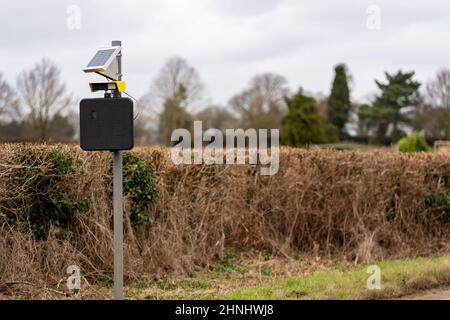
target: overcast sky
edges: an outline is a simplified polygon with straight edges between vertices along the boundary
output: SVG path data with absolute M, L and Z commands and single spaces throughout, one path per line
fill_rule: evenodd
M 97 48 L 109 45 L 111 40 L 120 39 L 123 43 L 123 71 L 129 93 L 139 98 L 145 93 L 167 58 L 176 55 L 186 58 L 198 71 L 207 88 L 211 103 L 225 104 L 232 95 L 244 89 L 251 77 L 256 74 L 269 71 L 285 75 L 292 90 L 302 87 L 310 92 L 329 93 L 335 63 L 347 63 L 353 77 L 353 99 L 362 100 L 375 91 L 374 78 L 383 79 L 383 71 L 416 70 L 419 81 L 426 82 L 442 67 L 450 67 L 450 0 L 396 0 L 392 1 L 340 0 L 222 0 L 98 1 L 0 0 L 0 24 L 2 32 L 0 39 L 0 70 L 13 85 L 20 70 L 30 67 L 43 56 L 50 58 L 59 65 L 69 90 L 79 98 L 90 96 L 87 83 L 100 77 L 84 74 L 82 70 Z M 75 17 L 71 5 L 80 10 L 80 28 L 69 28 Z M 381 20 L 376 19 L 379 8 Z M 375 28 L 378 20 L 380 29 Z

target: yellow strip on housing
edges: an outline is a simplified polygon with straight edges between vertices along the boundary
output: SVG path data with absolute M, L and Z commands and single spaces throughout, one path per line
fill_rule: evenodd
M 120 92 L 124 92 L 126 89 L 126 83 L 123 81 L 116 81 L 117 89 Z
M 89 83 L 90 91 L 93 92 L 98 91 L 102 91 L 115 90 L 119 92 L 124 92 L 126 89 L 126 83 L 123 81 L 109 81 L 107 82 L 97 82 Z

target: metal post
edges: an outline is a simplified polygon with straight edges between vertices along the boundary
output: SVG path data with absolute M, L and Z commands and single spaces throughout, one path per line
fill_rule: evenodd
M 124 261 L 123 256 L 123 167 L 122 169 L 123 156 L 121 150 L 115 150 L 113 153 L 113 208 L 114 256 L 114 296 L 116 300 L 123 300 L 123 265 Z M 122 80 L 121 61 L 121 51 L 117 57 L 118 61 L 118 80 Z M 112 46 L 121 46 L 121 41 L 112 41 Z M 120 91 L 116 94 L 120 97 Z
M 114 240 L 114 295 L 116 300 L 123 300 L 123 211 L 122 200 L 123 196 L 122 183 L 123 178 L 122 165 L 122 151 L 114 151 L 113 156 L 113 200 Z
M 117 56 L 118 66 L 118 74 L 117 76 L 119 81 L 123 80 L 122 79 L 122 63 L 121 59 L 122 55 L 122 52 L 120 51 Z M 121 46 L 122 44 L 122 42 L 120 41 L 112 41 L 112 46 Z M 117 93 L 120 95 L 120 92 Z

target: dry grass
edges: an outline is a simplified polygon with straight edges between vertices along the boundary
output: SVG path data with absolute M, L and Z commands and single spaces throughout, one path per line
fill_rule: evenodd
M 450 205 L 442 195 L 447 195 L 450 188 L 450 154 L 400 154 L 389 152 L 343 152 L 327 150 L 306 150 L 283 148 L 280 155 L 280 170 L 275 176 L 260 176 L 258 166 L 172 165 L 168 150 L 163 148 L 137 148 L 134 153 L 147 159 L 152 163 L 158 176 L 159 197 L 155 206 L 147 211 L 154 218 L 151 224 L 137 230 L 132 228 L 129 219 L 125 219 L 125 273 L 127 280 L 158 279 L 167 275 L 180 275 L 208 269 L 218 261 L 224 260 L 229 249 L 233 248 L 240 255 L 255 256 L 268 253 L 274 257 L 295 258 L 302 254 L 357 262 L 426 255 L 448 251 L 450 241 Z M 110 162 L 110 153 L 87 153 L 74 146 L 58 145 L 59 149 L 74 159 L 75 166 L 64 178 L 64 192 L 71 197 L 90 197 L 91 203 L 88 211 L 78 213 L 68 229 L 53 228 L 47 241 L 35 240 L 24 225 L 11 225 L 2 220 L 0 227 L 0 292 L 7 281 L 28 281 L 39 287 L 55 288 L 65 276 L 66 267 L 73 264 L 79 265 L 87 281 L 94 282 L 109 279 L 112 269 L 112 223 Z M 12 191 L 10 180 L 15 167 L 21 165 L 11 162 L 11 154 L 18 148 L 40 148 L 44 150 L 55 147 L 4 144 L 0 156 L 0 210 L 8 199 L 21 196 L 20 188 Z M 32 289 L 21 294 L 25 297 L 37 297 Z M 127 198 L 125 204 L 126 212 L 129 207 Z

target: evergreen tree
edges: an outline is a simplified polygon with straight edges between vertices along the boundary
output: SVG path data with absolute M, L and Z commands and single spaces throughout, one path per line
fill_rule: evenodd
M 399 71 L 395 74 L 384 73 L 387 79 L 387 83 L 383 83 L 379 81 L 375 81 L 378 87 L 381 91 L 380 95 L 376 97 L 372 106 L 367 106 L 359 111 L 359 115 L 360 119 L 364 119 L 374 133 L 378 142 L 388 141 L 395 142 L 406 135 L 401 128 L 411 124 L 411 118 L 406 110 L 410 108 L 414 109 L 420 105 L 421 100 L 419 89 L 421 84 L 413 79 L 415 72 L 405 72 Z
M 167 145 L 171 145 L 175 142 L 171 142 L 171 135 L 174 130 L 180 128 L 191 129 L 191 115 L 187 112 L 186 107 L 186 91 L 183 85 L 180 85 L 178 90 L 172 98 L 166 98 L 163 105 L 163 109 L 159 117 L 159 129 L 160 139 L 163 144 Z
M 345 130 L 345 126 L 348 121 L 351 109 L 350 94 L 348 83 L 347 68 L 344 64 L 340 64 L 335 67 L 335 77 L 332 86 L 331 94 L 328 100 L 327 110 L 327 114 L 328 122 L 337 127 L 339 131 L 339 134 L 342 138 L 346 134 Z
M 284 98 L 288 107 L 288 114 L 282 119 L 281 136 L 281 143 L 286 145 L 295 146 L 302 146 L 310 144 L 317 144 L 325 142 L 325 136 L 323 128 L 322 129 L 321 119 L 317 109 L 316 102 L 314 98 L 304 95 L 301 88 L 292 98 Z

